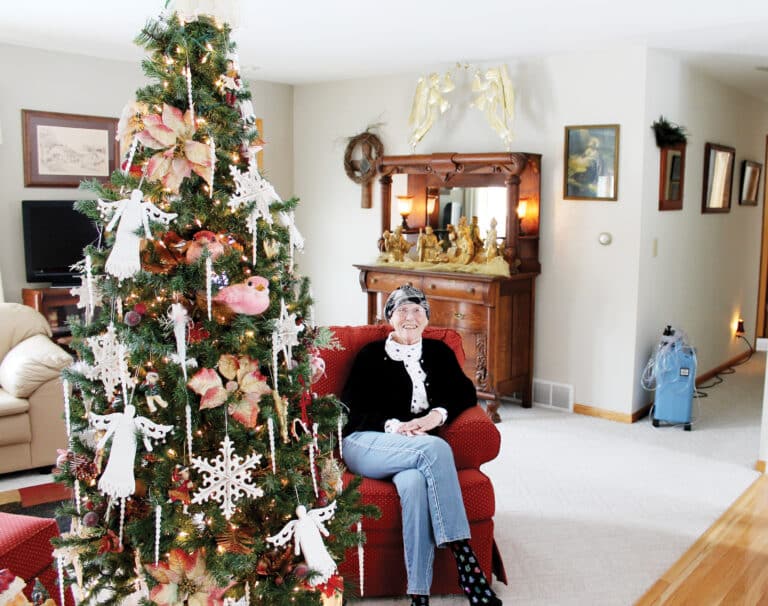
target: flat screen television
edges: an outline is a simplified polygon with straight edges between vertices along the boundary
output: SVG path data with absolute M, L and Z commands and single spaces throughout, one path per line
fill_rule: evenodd
M 25 256 L 26 280 L 31 283 L 48 282 L 55 286 L 63 286 L 79 284 L 79 274 L 70 267 L 82 260 L 84 247 L 90 243 L 98 244 L 100 233 L 96 223 L 75 209 L 73 200 L 55 200 L 51 201 L 23 200 L 22 205 L 22 214 Z

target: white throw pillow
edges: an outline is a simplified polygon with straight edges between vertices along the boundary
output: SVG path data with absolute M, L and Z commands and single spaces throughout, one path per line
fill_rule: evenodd
M 23 398 L 29 397 L 38 387 L 59 375 L 61 370 L 72 363 L 72 359 L 70 355 L 44 335 L 34 335 L 19 343 L 8 352 L 0 364 L 0 386 L 14 397 Z

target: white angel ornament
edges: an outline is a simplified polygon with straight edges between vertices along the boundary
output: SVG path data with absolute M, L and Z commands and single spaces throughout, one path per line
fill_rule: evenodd
M 112 214 L 110 221 L 106 228 L 110 232 L 117 226 L 115 241 L 113 248 L 105 265 L 105 271 L 121 280 L 132 277 L 141 269 L 140 254 L 141 237 L 136 233 L 143 225 L 145 239 L 153 240 L 149 225 L 149 220 L 161 222 L 167 226 L 178 215 L 174 213 L 167 213 L 156 207 L 153 203 L 143 200 L 143 192 L 139 189 L 134 189 L 129 198 L 112 202 L 104 201 L 99 198 L 98 203 L 102 216 L 106 219 L 108 215 Z
M 98 487 L 101 492 L 114 498 L 126 498 L 135 492 L 134 466 L 137 448 L 137 433 L 143 436 L 143 443 L 147 451 L 152 451 L 152 440 L 162 440 L 174 426 L 157 424 L 145 417 L 135 417 L 136 411 L 134 405 L 127 405 L 122 413 L 113 413 L 106 415 L 91 414 L 91 425 L 98 430 L 107 430 L 97 444 L 97 450 L 103 449 L 109 439 L 113 438 L 108 464 L 98 483 Z
M 267 542 L 279 547 L 285 544 L 293 537 L 295 545 L 295 555 L 303 555 L 308 567 L 314 574 L 310 577 L 309 584 L 314 587 L 324 583 L 335 573 L 337 567 L 335 562 L 328 552 L 320 535 L 328 537 L 329 533 L 322 523 L 334 517 L 336 507 L 336 500 L 327 506 L 307 511 L 303 505 L 299 505 L 296 509 L 297 519 L 288 522 L 278 534 L 267 538 Z

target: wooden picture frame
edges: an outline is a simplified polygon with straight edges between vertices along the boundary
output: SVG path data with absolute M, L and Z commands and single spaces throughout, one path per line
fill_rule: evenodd
M 758 197 L 759 187 L 762 169 L 762 164 L 748 160 L 743 160 L 741 170 L 739 204 L 747 206 L 758 206 Z
M 95 179 L 106 182 L 118 164 L 119 151 L 116 136 L 118 120 L 113 118 L 28 110 L 24 109 L 22 113 L 22 126 L 24 165 L 24 185 L 30 187 L 78 187 L 83 179 Z
M 617 201 L 618 197 L 619 124 L 609 124 L 607 125 L 565 126 L 563 198 L 569 200 Z
M 735 154 L 735 148 L 708 142 L 705 145 L 703 178 L 702 213 L 730 213 Z

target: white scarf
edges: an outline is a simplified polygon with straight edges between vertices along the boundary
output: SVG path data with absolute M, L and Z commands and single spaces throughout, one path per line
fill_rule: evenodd
M 424 380 L 425 382 L 426 374 L 420 364 L 422 353 L 422 342 L 420 339 L 417 343 L 410 345 L 406 345 L 398 343 L 392 338 L 394 333 L 390 333 L 385 343 L 385 351 L 393 360 L 403 362 L 406 370 L 412 382 L 412 396 L 410 408 L 412 413 L 417 413 L 429 408 Z

